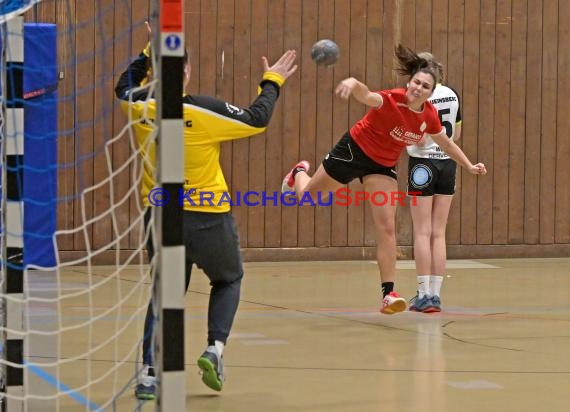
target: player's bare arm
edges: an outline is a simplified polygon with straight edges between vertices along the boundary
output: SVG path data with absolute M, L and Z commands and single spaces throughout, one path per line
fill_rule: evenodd
M 335 91 L 336 95 L 344 99 L 348 99 L 351 95 L 358 101 L 366 105 L 378 108 L 382 106 L 383 101 L 381 95 L 370 91 L 368 86 L 354 78 L 350 77 L 341 81 Z
M 479 174 L 483 175 L 487 173 L 485 165 L 482 163 L 472 164 L 471 162 L 460 148 L 455 144 L 453 140 L 448 138 L 444 131 L 443 131 L 435 135 L 431 135 L 432 139 L 439 145 L 441 149 L 468 171 L 473 174 Z

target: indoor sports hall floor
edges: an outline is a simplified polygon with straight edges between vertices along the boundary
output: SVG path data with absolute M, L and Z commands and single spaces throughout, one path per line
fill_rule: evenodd
M 230 342 L 225 351 L 226 382 L 222 393 L 213 392 L 201 383 L 195 362 L 205 347 L 206 311 L 209 287 L 205 275 L 195 269 L 187 300 L 186 366 L 188 411 L 260 412 L 264 411 L 431 412 L 530 411 L 566 412 L 570 403 L 570 259 L 511 259 L 507 260 L 450 260 L 442 291 L 443 312 L 439 314 L 420 314 L 408 312 L 393 316 L 379 315 L 378 272 L 374 261 L 338 262 L 247 263 L 242 298 Z M 398 261 L 397 290 L 408 298 L 415 294 L 415 275 L 412 261 Z M 131 387 L 117 401 L 115 411 L 154 410 L 155 402 L 137 403 Z M 70 396 L 62 401 L 65 411 L 93 410 L 98 398 L 95 391 L 90 405 L 81 397 Z M 98 367 L 105 367 L 113 356 L 98 352 L 92 357 Z M 73 384 L 75 373 L 72 369 L 58 377 L 65 386 Z M 80 285 L 84 276 L 80 268 L 67 279 Z M 109 303 L 99 298 L 96 305 L 103 307 Z M 97 390 L 106 391 L 104 381 Z M 70 306 L 69 316 L 77 316 Z M 133 363 L 128 366 L 129 373 L 135 368 Z

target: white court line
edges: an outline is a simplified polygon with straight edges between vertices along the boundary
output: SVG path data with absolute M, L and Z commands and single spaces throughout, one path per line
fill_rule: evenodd
M 264 335 L 260 333 L 233 333 L 232 331 L 231 336 L 232 340 L 235 339 L 248 339 L 265 338 L 265 335 Z
M 446 263 L 446 269 L 488 269 L 499 268 L 499 266 L 492 265 L 478 261 L 472 260 L 448 260 Z M 415 269 L 415 262 L 412 260 L 398 260 L 396 263 L 396 269 Z M 375 265 L 378 263 L 375 261 L 368 262 Z
M 289 344 L 289 341 L 280 339 L 246 339 L 244 340 L 240 340 L 240 343 L 251 346 L 254 345 L 285 345 Z
M 236 340 L 245 345 L 285 345 L 290 343 L 289 341 L 281 339 L 272 339 L 266 338 L 266 336 L 260 333 L 232 333 L 231 336 L 232 341 Z
M 471 390 L 490 389 L 503 389 L 503 386 L 493 382 L 486 380 L 473 380 L 471 381 L 458 382 L 456 381 L 446 381 L 446 384 L 452 387 L 459 389 Z

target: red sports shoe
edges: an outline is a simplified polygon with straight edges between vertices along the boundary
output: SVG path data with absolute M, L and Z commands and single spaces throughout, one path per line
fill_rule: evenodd
M 284 178 L 282 184 L 281 193 L 291 192 L 295 192 L 294 186 L 295 180 L 293 174 L 294 170 L 298 168 L 303 168 L 307 173 L 310 169 L 310 165 L 308 161 L 303 160 L 296 164 L 291 170 Z
M 381 313 L 386 314 L 393 314 L 404 311 L 407 305 L 405 299 L 401 297 L 398 293 L 393 291 L 384 297 L 380 311 Z

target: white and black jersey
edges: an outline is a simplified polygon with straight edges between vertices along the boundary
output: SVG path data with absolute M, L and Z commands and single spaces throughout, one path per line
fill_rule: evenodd
M 458 95 L 452 88 L 445 86 L 441 84 L 437 84 L 431 96 L 428 100 L 434 105 L 437 110 L 440 121 L 445 130 L 449 138 L 454 138 L 456 125 L 461 123 L 460 103 Z M 408 154 L 413 157 L 437 159 L 449 159 L 449 157 L 433 140 L 429 135 L 426 135 L 421 144 L 407 147 Z

